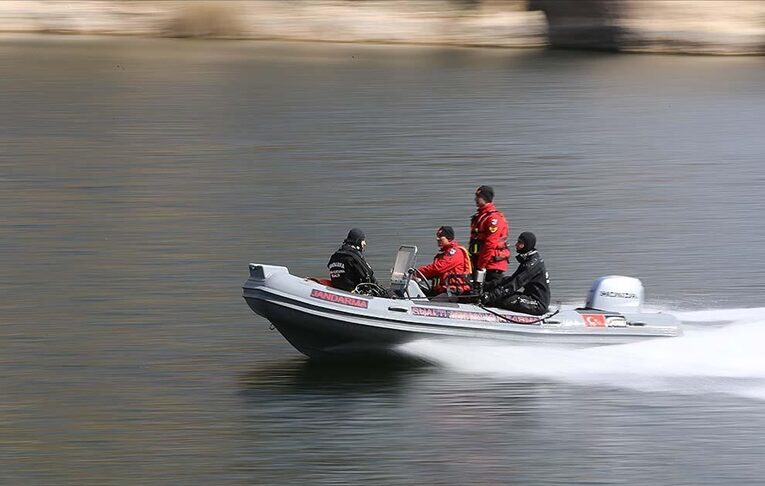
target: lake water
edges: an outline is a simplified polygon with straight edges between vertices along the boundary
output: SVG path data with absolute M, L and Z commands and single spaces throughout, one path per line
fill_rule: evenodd
M 765 198 L 765 71 L 762 59 L 616 55 L 551 51 L 49 36 L 0 38 L 0 484 L 667 484 L 753 484 L 765 477 Z M 433 364 L 428 366 L 329 365 L 307 361 L 240 298 L 249 262 L 285 264 L 296 274 L 324 276 L 326 261 L 352 225 L 367 231 L 369 260 L 384 277 L 400 243 L 418 244 L 422 263 L 435 252 L 434 229 L 445 223 L 455 227 L 459 241 L 466 242 L 474 188 L 489 183 L 511 224 L 511 236 L 534 230 L 553 281 L 553 300 L 581 304 L 593 278 L 611 273 L 638 276 L 646 287 L 647 307 L 675 312 L 687 323 L 685 338 L 575 351 L 468 343 L 410 342 L 403 350 Z

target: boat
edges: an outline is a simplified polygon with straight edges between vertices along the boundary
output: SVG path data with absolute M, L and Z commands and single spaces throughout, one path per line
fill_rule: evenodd
M 421 338 L 480 339 L 511 344 L 577 347 L 623 344 L 645 339 L 682 336 L 680 321 L 672 314 L 642 311 L 644 290 L 639 278 L 614 275 L 599 278 L 591 285 L 584 308 L 554 309 L 542 316 L 534 316 L 483 306 L 475 300 L 447 295 L 428 299 L 415 278 L 416 245 L 400 246 L 391 274 L 390 288 L 372 295 L 360 285 L 353 293 L 333 288 L 329 279 L 294 276 L 286 266 L 249 263 L 249 277 L 243 286 L 243 297 L 254 312 L 268 320 L 294 348 L 311 358 L 336 358 L 396 355 L 399 345 Z

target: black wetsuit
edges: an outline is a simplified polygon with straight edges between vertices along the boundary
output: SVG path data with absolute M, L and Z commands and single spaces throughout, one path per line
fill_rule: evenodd
M 353 291 L 359 283 L 366 282 L 377 283 L 371 266 L 367 263 L 358 247 L 348 244 L 343 244 L 331 257 L 327 265 L 332 282 L 332 286 L 336 288 L 349 291 Z
M 493 286 L 494 290 L 489 293 L 485 303 L 494 306 L 517 312 L 535 315 L 543 315 L 549 310 L 550 298 L 549 277 L 542 259 L 536 249 L 517 255 L 516 259 L 520 264 L 518 268 L 511 276 L 503 278 Z

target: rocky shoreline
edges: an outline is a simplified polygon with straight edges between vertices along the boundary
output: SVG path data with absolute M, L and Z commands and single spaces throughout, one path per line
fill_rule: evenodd
M 173 0 L 82 0 L 65 2 L 46 0 L 6 0 L 0 3 L 0 32 L 17 32 L 219 38 L 458 45 L 467 46 L 532 47 L 546 46 L 611 50 L 623 52 L 653 52 L 721 55 L 765 55 L 765 1 L 745 0 L 576 0 L 488 0 L 469 2 L 450 0 L 367 0 L 362 2 L 345 0 L 258 0 L 181 1 Z

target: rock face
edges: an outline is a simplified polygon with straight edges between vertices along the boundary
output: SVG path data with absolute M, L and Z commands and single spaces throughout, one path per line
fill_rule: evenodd
M 608 50 L 617 50 L 621 49 L 622 31 L 620 21 L 623 17 L 624 5 L 622 1 L 604 0 L 582 0 L 572 1 L 550 0 L 529 0 L 528 9 L 534 11 L 542 11 L 546 16 L 548 23 L 548 41 L 554 47 L 577 48 Z
M 626 52 L 662 52 L 702 54 L 765 54 L 765 0 L 579 0 L 573 1 L 551 0 L 529 0 L 528 9 L 543 11 L 548 21 L 550 44 L 555 47 L 615 50 Z
M 123 34 L 186 37 L 269 39 L 348 42 L 418 43 L 510 47 L 537 47 L 546 45 L 546 22 L 542 13 L 525 9 L 527 0 L 489 0 L 459 3 L 455 0 L 367 0 L 363 1 L 337 0 L 148 0 L 73 0 L 65 2 L 53 0 L 0 0 L 0 31 L 88 34 Z
M 718 54 L 765 54 L 765 0 L 706 0 L 702 1 L 680 0 L 665 1 L 661 0 L 630 0 L 625 6 L 624 16 L 621 25 L 624 31 L 623 44 L 623 51 L 637 51 Z
M 73 0 L 65 2 L 53 0 L 1 0 L 0 5 L 0 32 L 41 32 L 191 37 L 272 39 L 353 42 L 388 42 L 513 47 L 531 47 L 549 45 L 554 47 L 599 49 L 626 52 L 662 52 L 708 54 L 765 54 L 765 0 L 399 0 L 305 0 L 288 2 L 284 0 Z

